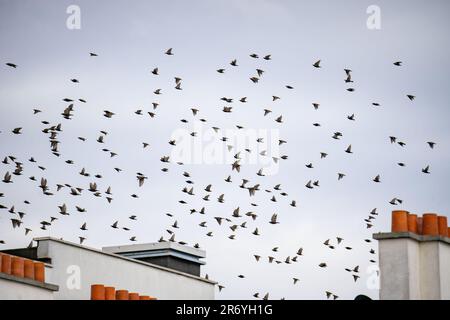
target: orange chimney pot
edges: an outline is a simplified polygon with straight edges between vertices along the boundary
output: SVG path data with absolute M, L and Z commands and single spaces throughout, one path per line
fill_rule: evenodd
M 129 300 L 129 292 L 126 290 L 117 290 L 116 293 L 116 300 Z
M 438 216 L 438 225 L 439 235 L 444 237 L 448 237 L 448 230 L 447 217 L 445 216 Z
M 417 222 L 418 234 L 423 234 L 423 218 L 421 217 L 417 217 Z
M 34 265 L 34 279 L 37 281 L 41 282 L 45 282 L 45 266 L 43 262 L 36 262 L 35 260 Z
M 11 259 L 11 274 L 15 276 L 23 278 L 24 276 L 24 259 L 22 258 L 13 256 Z
M 430 235 L 435 236 L 439 235 L 438 220 L 437 215 L 433 213 L 427 213 L 423 215 L 423 235 Z
M 105 286 L 100 284 L 93 284 L 95 285 L 91 285 L 91 300 L 105 300 Z
M 408 230 L 408 212 L 403 210 L 396 210 L 392 211 L 392 227 L 391 231 L 396 233 L 401 232 L 407 232 Z
M 116 291 L 114 287 L 105 287 L 105 300 L 116 300 Z
M 11 256 L 6 254 L 4 254 L 2 255 L 1 266 L 1 272 L 7 274 L 11 274 Z
M 139 300 L 139 294 L 137 293 L 129 293 L 129 300 Z
M 29 279 L 34 280 L 35 278 L 34 263 L 32 260 L 26 259 L 24 261 L 24 277 Z
M 407 218 L 408 226 L 408 231 L 416 234 L 418 233 L 418 229 L 417 216 L 416 214 L 408 214 Z

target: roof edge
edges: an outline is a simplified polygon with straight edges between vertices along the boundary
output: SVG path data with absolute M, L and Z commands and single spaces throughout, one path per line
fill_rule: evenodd
M 207 279 L 193 275 L 179 271 L 161 266 L 142 261 L 125 257 L 117 254 L 112 253 L 108 253 L 98 249 L 86 246 L 84 246 L 71 242 L 64 240 L 51 237 L 38 237 L 32 239 L 37 242 L 42 241 L 52 241 L 71 246 L 101 254 L 135 263 L 155 268 L 161 270 L 176 274 L 204 282 L 215 285 L 218 283 L 212 280 Z
M 426 235 L 420 235 L 415 233 L 409 232 L 378 232 L 380 233 L 375 233 L 372 235 L 373 239 L 377 240 L 394 239 L 398 239 L 409 238 L 415 240 L 419 242 L 424 242 L 437 241 L 445 243 L 450 245 L 450 239 L 449 237 Z
M 59 286 L 54 284 L 40 282 L 35 280 L 30 279 L 7 274 L 3 273 L 0 273 L 0 279 L 2 279 L 20 283 L 44 289 L 51 291 L 59 291 Z

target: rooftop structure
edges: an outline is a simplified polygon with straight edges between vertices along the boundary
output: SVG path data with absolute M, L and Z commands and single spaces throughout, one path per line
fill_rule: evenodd
M 158 258 L 157 254 L 153 256 L 144 253 L 162 251 L 160 257 L 166 257 L 172 263 L 175 256 L 178 262 L 184 267 L 191 264 L 199 266 L 205 262 L 199 262 L 200 257 L 205 257 L 205 252 L 197 249 L 185 247 L 178 244 L 164 243 L 113 247 L 105 248 L 104 251 L 49 237 L 33 239 L 38 242 L 36 247 L 10 250 L 5 250 L 0 254 L 1 262 L 0 285 L 0 299 L 76 299 L 83 300 L 102 296 L 102 290 L 108 288 L 108 297 L 112 297 L 112 288 L 121 300 L 126 296 L 132 299 L 143 297 L 143 300 L 160 299 L 214 299 L 214 295 L 216 282 L 201 277 L 197 274 L 191 273 L 146 261 L 146 259 Z M 36 266 L 40 270 L 37 274 L 30 271 Z M 144 252 L 142 257 L 135 254 L 138 252 Z M 116 255 L 114 248 L 121 248 Z
M 403 210 L 392 211 L 392 227 L 391 232 L 377 233 L 372 236 L 379 241 L 380 285 L 380 299 L 450 299 L 450 232 L 447 222 L 447 217 L 431 213 L 426 213 L 421 217 Z
M 205 251 L 171 242 L 164 242 L 118 246 L 104 247 L 103 252 L 111 253 L 138 260 L 158 265 L 197 276 L 200 276 L 200 267 L 206 262 L 199 260 L 206 257 Z

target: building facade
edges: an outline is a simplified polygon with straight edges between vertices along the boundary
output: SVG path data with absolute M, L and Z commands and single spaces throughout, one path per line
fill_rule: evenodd
M 83 246 L 62 240 L 47 237 L 34 239 L 38 243 L 37 247 L 29 249 L 5 250 L 3 255 L 8 254 L 45 263 L 45 281 L 43 282 L 20 276 L 20 272 L 16 271 L 16 277 L 11 270 L 10 274 L 2 273 L 0 280 L 0 299 L 90 299 L 91 293 L 91 286 L 97 284 L 113 287 L 117 290 L 123 289 L 159 299 L 207 299 L 214 299 L 215 288 L 216 282 L 201 277 L 196 275 L 114 253 L 109 250 L 103 251 Z M 174 244 L 160 245 L 158 249 L 165 248 L 167 255 L 184 255 L 182 246 Z M 204 252 L 188 247 L 191 256 L 204 257 Z M 130 251 L 130 246 L 126 247 Z

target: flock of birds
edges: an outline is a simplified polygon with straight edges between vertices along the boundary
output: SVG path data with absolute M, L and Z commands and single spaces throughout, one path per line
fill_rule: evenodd
M 254 152 L 250 147 L 239 151 L 230 143 L 228 137 L 221 135 L 222 129 L 216 126 L 212 126 L 218 141 L 224 143 L 228 151 L 233 154 L 234 159 L 230 165 L 229 172 L 223 177 L 224 181 L 234 187 L 247 190 L 250 200 L 257 193 L 265 192 L 270 194 L 268 201 L 277 202 L 286 198 L 290 207 L 297 208 L 297 199 L 289 199 L 289 193 L 278 184 L 274 186 L 263 186 L 259 179 L 265 176 L 264 168 L 257 171 L 253 177 L 234 179 L 232 175 L 241 173 L 242 154 Z M 96 197 L 105 199 L 109 203 L 113 203 L 113 188 L 109 185 L 101 189 L 97 183 L 103 175 L 91 173 L 88 167 L 76 169 L 79 174 L 86 179 L 86 185 L 80 186 L 67 183 L 63 184 L 49 183 L 45 177 L 28 176 L 34 187 L 41 189 L 43 195 L 49 197 L 65 190 L 75 198 L 83 193 L 89 192 Z M 48 137 L 50 147 L 49 151 L 56 157 L 62 158 L 61 143 L 58 137 L 64 130 L 64 121 L 73 119 L 75 112 L 75 104 L 86 104 L 87 100 L 80 98 L 63 98 L 63 102 L 67 104 L 61 113 L 61 120 L 53 123 L 46 120 L 40 120 L 43 126 L 42 133 Z M 275 225 L 280 224 L 279 214 L 273 213 L 269 220 L 263 220 L 253 211 L 244 212 L 238 205 L 229 215 L 224 214 L 213 217 L 213 221 L 223 228 L 230 228 L 229 240 L 236 240 L 236 230 L 247 229 L 248 221 Z M 191 173 L 181 170 L 185 184 L 180 191 L 187 197 L 194 196 L 199 189 L 205 204 L 201 209 L 190 209 L 186 211 L 190 214 L 197 213 L 201 216 L 207 214 L 207 201 L 222 203 L 228 200 L 223 192 L 217 190 L 212 184 L 197 186 L 192 179 Z M 27 159 L 19 159 L 13 155 L 6 155 L 1 162 L 4 168 L 2 184 L 11 184 L 25 173 L 26 161 L 36 164 L 43 173 L 46 169 L 43 163 L 39 164 L 32 155 Z M 35 226 L 28 226 L 25 212 L 16 210 L 14 204 L 6 205 L 7 194 L 0 191 L 0 210 L 6 210 L 10 215 L 10 221 L 14 229 L 27 225 L 23 229 L 25 235 L 32 233 Z M 87 209 L 80 205 L 72 207 L 62 203 L 54 214 L 42 219 L 39 225 L 40 229 L 47 230 L 58 220 L 72 214 L 74 210 L 79 213 L 86 213 Z M 271 256 L 254 255 L 255 261 L 279 264 L 290 264 L 299 262 L 304 253 L 303 247 L 286 257 L 277 257 L 278 247 L 273 247 Z M 179 223 L 172 213 L 165 213 L 172 221 L 166 230 L 167 236 L 161 236 L 160 241 L 169 241 L 200 248 L 198 243 L 192 244 L 176 240 L 176 230 L 180 228 Z M 222 113 L 232 113 L 235 103 L 247 103 L 248 97 L 217 97 L 224 104 Z M 102 151 L 106 153 L 112 158 L 118 156 L 118 152 L 105 147 L 109 132 L 101 130 L 96 140 Z M 341 245 L 346 250 L 352 250 L 351 246 L 347 245 L 342 237 L 337 236 L 333 239 L 326 239 L 322 244 L 332 250 Z M 168 172 L 171 166 L 183 166 L 183 162 L 173 162 L 169 155 L 160 155 L 161 172 Z M 154 101 L 149 111 L 140 109 L 133 113 L 137 116 L 147 116 L 154 119 L 157 115 L 159 103 Z M 349 85 L 347 92 L 354 92 L 352 70 L 343 69 L 344 82 Z M 261 81 L 266 71 L 259 68 L 247 79 L 256 85 Z M 270 155 L 267 150 L 262 150 L 258 155 L 270 158 L 275 163 L 288 160 L 288 155 L 274 156 Z M 355 282 L 360 278 L 359 265 L 344 268 Z M 364 220 L 366 227 L 371 228 L 378 213 L 375 207 Z M 143 187 L 149 176 L 141 172 L 135 174 L 137 188 Z M 16 127 L 0 131 L 1 134 L 21 135 L 27 128 Z M 84 232 L 88 230 L 87 220 L 79 228 L 79 241 L 82 245 L 86 240 Z M 207 237 L 214 237 L 213 231 L 208 231 L 208 221 L 201 221 L 198 225 Z M 197 106 L 190 109 L 194 121 L 208 122 L 203 118 L 199 118 L 200 110 Z M 269 54 L 263 56 L 253 53 L 248 56 L 252 59 L 262 59 L 268 64 L 273 57 Z M 110 228 L 132 231 L 119 221 L 110 221 Z M 174 76 L 174 89 L 183 91 L 183 78 Z M 386 137 L 389 142 L 404 147 L 407 143 L 394 136 Z M 304 186 L 308 189 L 320 188 L 320 181 L 308 180 Z M 103 110 L 103 117 L 110 119 L 117 116 L 113 110 Z M 269 299 L 269 293 L 254 292 L 253 298 Z M 325 297 L 329 299 L 339 299 L 338 294 L 326 290 Z M 340 132 L 335 132 L 330 135 L 330 139 L 340 140 L 344 135 Z M 261 117 L 268 117 L 274 112 L 266 107 L 261 113 Z M 261 236 L 260 226 L 248 231 L 255 236 Z M 218 76 L 226 76 L 227 68 L 223 67 L 216 70 Z M 402 204 L 402 200 L 394 196 L 389 202 L 392 205 Z M 283 115 L 276 115 L 272 120 L 278 123 L 283 123 Z M 240 66 L 235 58 L 229 63 L 230 69 Z M 37 117 L 46 110 L 35 109 L 29 110 Z M 149 71 L 155 77 L 159 76 L 160 69 L 156 67 Z M 322 68 L 321 59 L 310 66 L 317 69 Z M 354 154 L 351 143 L 342 152 Z M 374 183 L 380 183 L 382 179 L 379 174 L 372 178 Z M 274 95 L 269 98 L 275 104 L 282 97 Z M 428 165 L 420 170 L 425 174 L 430 174 L 430 166 Z M 171 48 L 163 53 L 168 56 L 173 56 L 175 51 Z M 16 64 L 7 62 L 6 66 L 15 69 L 21 67 Z M 327 263 L 323 261 L 317 264 L 317 268 L 327 268 Z M 163 94 L 161 87 L 153 91 L 155 96 Z M 348 121 L 356 121 L 355 113 L 347 116 Z M 345 173 L 337 172 L 338 181 L 346 177 Z M 166 142 L 174 148 L 177 144 L 176 139 Z M 428 140 L 428 147 L 433 149 L 437 143 Z M 63 162 L 73 167 L 75 161 L 68 159 Z M 301 280 L 294 276 L 291 280 L 294 286 Z M 408 94 L 405 98 L 412 102 L 416 96 Z M 118 167 L 112 168 L 118 175 L 124 170 Z M 393 62 L 394 67 L 402 67 L 402 61 Z M 76 138 L 83 142 L 89 141 L 87 137 L 81 136 Z M 324 159 L 329 155 L 325 152 L 320 152 L 320 159 Z M 184 199 L 177 201 L 182 205 L 186 205 L 190 202 Z M 128 219 L 135 221 L 140 217 L 131 214 Z M 316 110 L 320 108 L 320 104 L 315 102 L 311 106 Z M 81 81 L 73 77 L 70 81 L 76 85 Z M 89 53 L 90 58 L 98 59 L 97 53 Z M 280 146 L 289 142 L 281 139 L 277 142 Z M 295 90 L 292 85 L 284 85 L 287 90 Z M 142 148 L 149 148 L 149 143 L 143 141 Z M 313 162 L 304 165 L 310 169 L 314 168 Z M 132 236 L 128 239 L 132 242 L 137 241 L 136 236 Z M 197 138 L 197 132 L 190 132 L 193 139 Z M 132 198 L 139 198 L 138 192 L 131 194 Z M 188 119 L 179 119 L 184 124 L 190 123 Z M 223 290 L 225 286 L 218 283 L 218 290 Z M 262 143 L 264 138 L 257 138 L 256 143 Z M 372 102 L 373 107 L 381 106 L 376 102 Z M 239 273 L 238 278 L 244 279 L 245 275 Z M 250 206 L 257 207 L 258 203 L 252 202 Z M 5 239 L 0 239 L 0 244 L 6 244 Z M 375 249 L 370 249 L 370 254 L 376 254 Z M 399 162 L 398 166 L 405 166 L 404 162 Z M 376 263 L 375 259 L 370 259 L 370 263 Z M 321 123 L 313 123 L 317 128 Z M 372 239 L 364 239 L 369 244 Z M 24 204 L 31 204 L 26 199 Z M 243 129 L 242 125 L 236 128 Z M 216 197 L 212 195 L 217 191 Z

